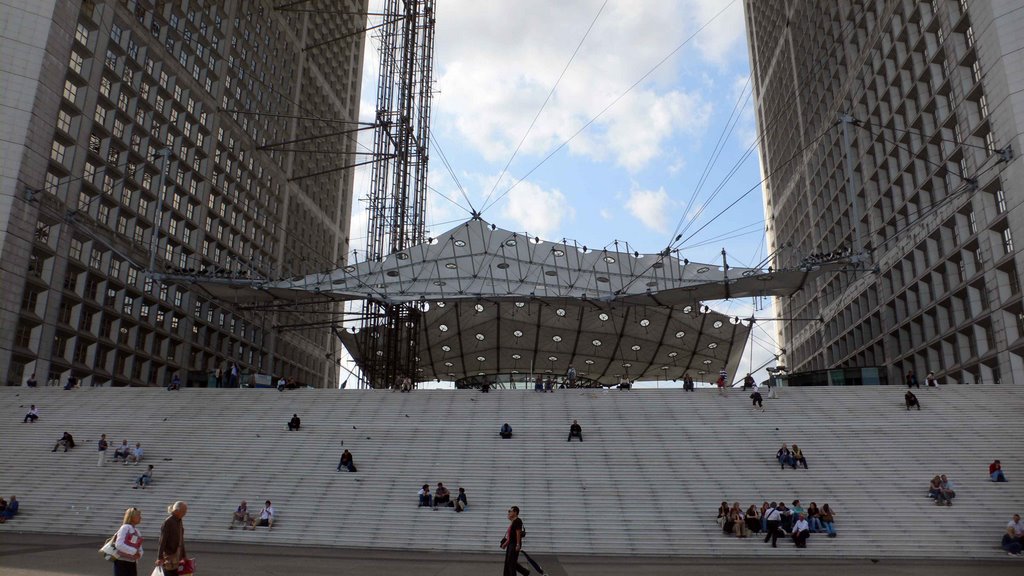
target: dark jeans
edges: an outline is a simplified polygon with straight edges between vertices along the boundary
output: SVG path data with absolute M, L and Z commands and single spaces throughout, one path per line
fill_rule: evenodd
M 450 504 L 450 495 L 435 497 L 433 504 L 436 507 L 443 505 Z
M 35 422 L 38 418 L 38 416 L 34 414 L 26 414 L 25 419 L 24 417 L 23 423 L 26 423 L 30 421 Z
M 1016 554 L 1020 554 L 1022 550 L 1022 545 L 1020 541 L 1012 537 L 1008 534 L 1004 534 L 1002 539 L 1001 546 L 1003 549 L 1009 553 Z
M 770 539 L 774 548 L 777 544 L 777 540 L 780 530 L 780 521 L 767 521 L 767 530 L 764 542 L 767 543 Z
M 505 439 L 509 439 L 513 436 L 511 432 L 499 432 L 501 438 Z
M 431 495 L 420 496 L 419 502 L 419 506 L 424 506 L 431 507 L 433 503 L 433 499 Z
M 579 438 L 581 442 L 583 441 L 582 434 L 582 432 L 575 433 L 570 431 L 567 441 L 571 441 L 571 440 L 574 436 Z
M 516 572 L 517 572 L 525 576 L 531 572 L 527 568 L 518 563 L 518 558 L 519 552 L 515 550 L 513 546 L 509 545 L 506 549 L 506 554 L 505 559 L 503 576 L 515 576 Z
M 794 459 L 794 468 L 796 463 L 802 463 L 806 470 L 808 467 L 806 458 L 802 457 L 798 459 Z
M 352 460 L 349 461 L 344 463 L 340 461 L 337 469 L 339 472 L 343 466 L 350 472 L 357 472 Z
M 113 572 L 114 576 L 137 576 L 137 563 L 132 561 L 128 561 L 117 559 L 115 559 L 113 563 Z M 166 570 L 164 574 L 167 574 Z
M 290 421 L 289 421 L 287 425 L 289 431 L 299 430 L 300 426 L 299 424 L 295 424 Z
M 809 531 L 803 530 L 798 533 L 793 534 L 793 539 L 796 547 L 801 548 L 806 548 L 806 542 L 809 536 Z

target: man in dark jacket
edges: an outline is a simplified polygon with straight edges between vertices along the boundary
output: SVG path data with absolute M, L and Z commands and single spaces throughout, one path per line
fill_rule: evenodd
M 186 557 L 184 541 L 184 531 L 182 519 L 186 515 L 188 507 L 184 501 L 177 501 L 167 508 L 169 515 L 162 525 L 159 542 L 157 564 L 162 566 L 164 576 L 178 576 L 179 563 Z

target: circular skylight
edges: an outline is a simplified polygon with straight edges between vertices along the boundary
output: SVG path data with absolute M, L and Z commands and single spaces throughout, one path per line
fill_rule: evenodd
M 383 356 L 383 351 L 379 350 L 376 353 L 377 356 Z
M 517 242 L 515 239 L 509 239 L 504 242 L 504 244 L 509 247 L 513 247 L 516 246 Z
M 610 263 L 615 263 L 615 258 L 609 255 L 603 256 L 603 260 L 607 263 L 612 264 Z
M 595 340 L 592 340 L 592 345 L 596 347 L 598 347 L 602 345 L 602 344 L 601 340 L 597 339 L 593 339 Z
M 400 252 L 395 254 L 395 257 L 400 260 L 407 260 L 409 257 L 408 253 Z
M 600 283 L 608 283 L 609 281 L 609 279 L 607 277 L 599 276 L 597 278 L 596 276 L 596 281 Z
M 399 272 L 395 270 L 390 270 L 385 273 L 389 277 L 397 277 L 399 276 Z
M 644 318 L 639 321 L 640 326 L 645 327 L 649 326 L 651 324 L 650 323 L 649 319 Z
M 562 341 L 562 340 L 561 336 L 555 335 L 556 336 L 552 336 L 552 340 L 557 343 Z
M 709 343 L 707 347 L 710 349 L 714 349 L 718 347 L 718 344 L 713 342 L 711 343 Z
M 455 246 L 460 247 L 464 247 L 466 246 L 466 242 L 460 239 L 458 239 L 454 241 Z
M 440 301 L 435 303 L 435 305 L 439 308 L 444 308 L 446 305 L 446 303 L 442 301 Z
M 438 326 L 438 328 L 441 332 L 445 332 L 448 330 L 448 326 L 444 324 L 442 324 Z
M 626 368 L 627 368 L 631 367 L 631 363 L 623 363 L 622 366 Z
M 683 313 L 687 314 L 691 313 L 693 309 L 692 305 L 688 305 L 683 308 Z
M 483 334 L 481 333 L 477 333 L 476 335 L 475 333 L 475 338 L 479 341 L 483 341 L 485 338 Z
M 520 330 L 515 330 L 513 333 L 514 337 L 519 338 L 523 336 L 523 332 Z
M 584 362 L 588 365 L 593 365 L 595 361 L 588 359 Z
M 557 316 L 562 317 L 566 316 L 566 310 L 562 308 L 558 308 L 555 312 Z
M 683 331 L 677 331 L 675 334 L 675 338 L 680 339 L 684 337 L 685 336 L 685 332 Z
M 514 360 L 518 360 L 521 359 L 521 355 L 517 353 L 518 354 L 512 354 L 512 356 L 511 356 Z
M 351 273 L 355 271 L 355 267 L 350 265 L 344 267 L 343 270 L 348 273 Z
M 497 268 L 502 269 L 507 269 L 509 268 L 509 264 L 505 263 L 506 262 L 501 262 L 496 265 Z
M 481 356 L 478 356 L 476 359 L 481 362 L 485 361 L 485 357 Z
M 446 282 L 439 280 L 437 280 L 432 283 L 436 286 L 445 286 L 446 284 Z
M 451 351 L 451 347 L 447 345 L 444 345 L 440 348 L 445 352 L 449 352 Z
M 678 352 L 673 351 L 673 352 L 668 353 L 668 355 L 670 358 L 674 358 L 678 356 Z
M 705 273 L 709 271 L 709 267 L 705 266 L 701 266 L 703 267 L 698 268 L 696 272 L 699 274 L 701 274 Z
M 557 257 L 561 257 L 565 255 L 565 252 L 561 249 L 553 249 L 553 255 Z
M 716 328 L 720 328 L 723 326 L 723 322 L 719 320 L 713 323 L 713 327 Z
M 633 345 L 632 347 L 631 345 L 631 350 L 635 351 L 639 351 L 641 348 L 641 346 L 639 345 Z
M 453 270 L 457 268 L 457 265 L 453 262 L 449 262 L 445 264 L 445 267 L 448 269 Z
M 516 303 L 515 301 L 515 307 L 519 308 L 523 308 L 525 306 L 525 302 L 521 302 L 517 301 Z
M 703 361 L 703 364 L 708 365 L 712 364 L 712 360 L 708 359 Z
M 484 311 L 484 307 L 482 304 L 478 303 L 474 305 L 474 310 L 479 313 Z
M 605 321 L 609 320 L 609 315 L 606 313 L 600 313 L 598 316 L 601 321 Z
M 548 360 L 553 362 L 558 360 L 556 356 L 550 356 L 549 355 Z
M 449 368 L 453 366 L 453 363 L 451 362 L 445 362 L 444 365 Z

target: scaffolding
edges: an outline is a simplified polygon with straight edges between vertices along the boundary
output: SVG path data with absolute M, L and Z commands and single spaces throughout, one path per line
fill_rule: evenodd
M 382 25 L 378 29 L 380 57 L 371 182 L 368 200 L 367 261 L 378 261 L 389 255 L 401 252 L 425 240 L 425 220 L 433 59 L 434 0 L 386 0 Z M 371 337 L 361 339 L 362 384 L 374 388 L 392 387 L 402 378 L 417 379 L 417 345 L 421 314 L 418 304 L 396 305 L 366 301 L 360 329 Z

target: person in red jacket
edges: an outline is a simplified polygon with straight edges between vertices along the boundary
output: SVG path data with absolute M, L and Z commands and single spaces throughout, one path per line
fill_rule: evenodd
M 994 460 L 994 462 L 990 464 L 989 469 L 990 478 L 994 482 L 1008 482 L 1001 468 L 1001 464 L 999 460 Z

